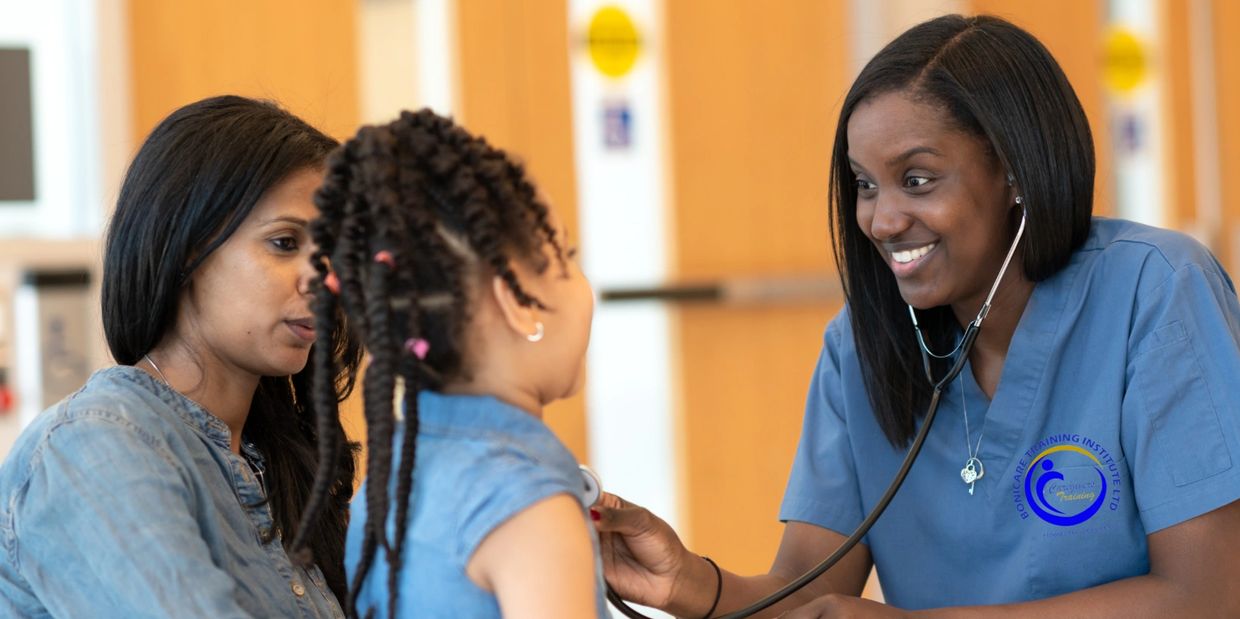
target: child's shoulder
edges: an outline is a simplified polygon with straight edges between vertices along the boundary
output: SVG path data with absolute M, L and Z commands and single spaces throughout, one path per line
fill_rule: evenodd
M 576 459 L 543 422 L 531 415 L 492 398 L 469 396 L 449 396 L 420 393 L 417 470 L 426 470 L 426 476 L 451 481 L 459 488 L 471 487 L 478 491 L 501 490 L 512 486 L 553 484 L 569 487 L 581 485 Z
M 439 547 L 454 558 L 454 563 L 464 565 L 487 535 L 516 515 L 543 500 L 563 493 L 579 497 L 583 483 L 575 465 L 570 470 L 560 463 L 548 461 L 537 447 L 495 438 L 425 435 L 419 433 L 411 507 L 414 517 L 410 533 L 423 544 Z
M 423 444 L 415 469 L 426 490 L 452 496 L 456 504 L 501 511 L 514 508 L 518 511 L 521 506 L 510 503 L 523 503 L 522 497 L 548 496 L 560 492 L 577 492 L 582 483 L 575 459 L 552 435 L 553 443 L 543 438 L 474 434 L 466 436 L 456 435 L 419 437 Z

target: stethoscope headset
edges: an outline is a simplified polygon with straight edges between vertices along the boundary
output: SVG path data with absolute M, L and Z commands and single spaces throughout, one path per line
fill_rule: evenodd
M 922 425 L 915 437 L 900 467 L 883 495 L 863 521 L 833 553 L 816 566 L 775 592 L 742 609 L 719 616 L 713 619 L 741 619 L 749 617 L 778 603 L 830 569 L 860 542 L 884 512 L 904 482 L 923 446 L 936 415 L 942 391 L 959 375 L 967 361 L 981 325 L 989 312 L 993 298 L 1008 267 L 1025 229 L 1027 213 L 1022 200 L 1018 196 L 1017 203 L 1023 208 L 1018 229 L 997 277 L 975 319 L 968 324 L 957 347 L 958 354 L 948 372 L 936 382 L 931 372 L 930 353 L 925 343 L 914 308 L 910 305 L 909 310 L 920 349 L 926 378 L 934 387 Z M 608 585 L 607 600 L 626 617 L 638 619 L 650 619 L 631 607 Z M 588 472 L 587 490 L 597 497 L 601 491 L 597 475 Z M 588 490 L 592 482 L 594 490 Z

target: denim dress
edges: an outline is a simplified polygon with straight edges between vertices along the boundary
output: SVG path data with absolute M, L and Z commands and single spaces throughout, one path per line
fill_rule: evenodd
M 81 390 L 40 414 L 23 433 L 0 469 L 0 617 L 128 618 L 340 618 L 344 616 L 318 567 L 303 569 L 292 564 L 283 547 L 260 481 L 244 458 L 230 451 L 230 433 L 223 421 L 138 368 L 120 365 L 96 372 Z M 259 455 L 247 446 L 251 460 Z
M 461 618 L 481 619 L 501 617 L 496 596 L 477 587 L 466 574 L 467 563 L 485 537 L 512 517 L 543 499 L 565 493 L 583 502 L 581 513 L 592 533 L 584 504 L 585 485 L 576 460 L 542 421 L 493 397 L 452 395 L 423 392 L 419 394 L 419 427 L 414 476 L 402 556 L 402 568 L 395 579 L 399 590 L 397 613 L 388 615 L 388 566 L 383 551 L 377 552 L 358 595 L 357 606 L 361 617 L 374 608 L 376 617 Z M 345 562 L 351 580 L 358 570 L 366 512 L 364 491 L 358 491 L 352 504 Z M 608 617 L 596 537 L 594 540 L 596 617 Z M 387 521 L 389 540 L 394 534 L 394 506 Z M 399 450 L 394 448 L 393 471 L 398 466 Z M 393 442 L 398 447 L 403 430 L 398 429 Z M 388 491 L 394 497 L 394 480 Z

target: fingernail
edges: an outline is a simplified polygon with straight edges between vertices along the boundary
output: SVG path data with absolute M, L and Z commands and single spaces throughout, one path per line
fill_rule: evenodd
M 590 513 L 592 520 L 597 522 L 601 520 L 601 513 L 595 509 L 591 508 Z

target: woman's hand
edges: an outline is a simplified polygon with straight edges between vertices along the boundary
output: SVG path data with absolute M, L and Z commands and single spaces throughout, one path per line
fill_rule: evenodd
M 695 561 L 701 561 L 696 555 L 688 551 L 670 526 L 664 521 L 643 508 L 611 494 L 604 493 L 598 504 L 591 510 L 599 536 L 604 571 L 607 582 L 622 598 L 644 605 L 667 610 L 679 595 L 692 588 L 691 581 Z M 710 584 L 713 594 L 714 576 L 712 571 Z
M 909 616 L 899 609 L 866 599 L 838 594 L 829 594 L 819 597 L 810 603 L 781 615 L 779 619 L 904 619 Z

